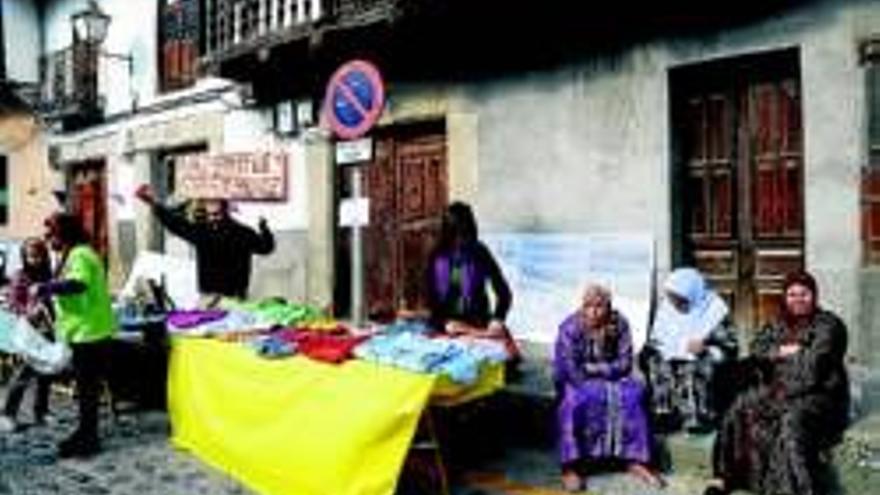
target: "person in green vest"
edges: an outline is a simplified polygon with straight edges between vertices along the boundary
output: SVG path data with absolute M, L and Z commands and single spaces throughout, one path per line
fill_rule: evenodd
M 59 254 L 59 264 L 53 280 L 36 286 L 37 296 L 53 299 L 56 316 L 56 333 L 58 338 L 69 344 L 72 350 L 72 365 L 79 411 L 78 424 L 74 432 L 58 445 L 59 457 L 83 457 L 93 455 L 100 450 L 98 435 L 98 416 L 99 398 L 103 383 L 109 381 L 113 339 L 116 328 L 103 260 L 89 244 L 78 219 L 70 214 L 60 213 L 52 216 L 46 221 L 47 237 L 51 248 Z

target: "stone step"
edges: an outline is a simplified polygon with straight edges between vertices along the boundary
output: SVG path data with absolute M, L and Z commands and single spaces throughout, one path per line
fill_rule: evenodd
M 676 433 L 671 435 L 657 436 L 657 443 L 665 456 L 664 470 L 673 473 L 680 473 L 708 479 L 711 475 L 711 455 L 715 437 L 714 433 L 702 434 Z

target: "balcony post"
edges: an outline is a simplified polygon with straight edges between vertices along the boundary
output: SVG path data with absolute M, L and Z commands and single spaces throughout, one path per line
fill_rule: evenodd
M 296 0 L 297 6 L 297 11 L 296 24 L 302 24 L 306 22 L 306 0 Z
M 237 45 L 242 41 L 243 19 L 243 14 L 244 4 L 239 2 L 233 4 L 232 36 L 232 44 Z
M 288 28 L 293 24 L 294 20 L 293 15 L 291 11 L 294 0 L 281 0 L 283 7 L 283 17 L 282 24 L 284 28 Z
M 279 0 L 269 0 L 269 4 L 268 7 L 269 11 L 268 22 L 270 32 L 274 31 L 279 30 L 281 24 L 278 18 L 278 8 Z
M 206 54 L 210 55 L 214 51 L 215 45 L 211 42 L 214 38 L 217 20 L 214 5 L 214 0 L 205 0 L 204 7 L 205 9 L 203 17 L 205 20 L 205 46 Z
M 256 21 L 257 25 L 255 31 L 257 36 L 262 37 L 268 32 L 269 28 L 269 18 L 267 9 L 268 7 L 268 0 L 258 0 L 257 18 Z

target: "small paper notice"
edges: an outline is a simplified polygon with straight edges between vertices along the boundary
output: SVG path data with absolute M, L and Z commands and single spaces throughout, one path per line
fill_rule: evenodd
M 339 225 L 343 227 L 365 226 L 369 224 L 369 199 L 365 197 L 359 198 L 348 198 L 344 199 L 340 202 L 339 219 Z

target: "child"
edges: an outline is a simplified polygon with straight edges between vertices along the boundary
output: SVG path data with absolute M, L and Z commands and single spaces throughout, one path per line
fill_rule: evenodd
M 6 289 L 9 308 L 12 312 L 22 317 L 27 317 L 36 328 L 51 329 L 52 314 L 36 296 L 33 287 L 50 280 L 52 275 L 50 258 L 46 244 L 38 238 L 30 238 L 24 242 L 21 253 L 22 266 Z M 29 385 L 35 381 L 37 385 L 33 413 L 36 424 L 44 424 L 49 413 L 48 402 L 51 382 L 51 378 L 40 374 L 23 362 L 16 372 L 8 391 L 2 416 L 0 416 L 0 432 L 13 431 L 18 427 L 16 417 L 25 392 Z

